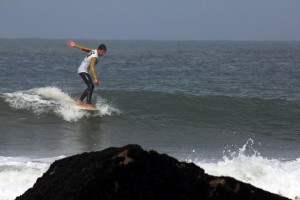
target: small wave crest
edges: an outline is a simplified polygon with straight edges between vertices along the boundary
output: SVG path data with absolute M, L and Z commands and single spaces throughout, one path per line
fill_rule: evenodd
M 216 163 L 214 162 L 208 162 L 196 160 L 195 163 L 206 171 L 206 173 L 216 176 L 229 176 L 237 179 L 244 182 L 249 183 L 257 187 L 273 193 L 281 195 L 295 200 L 300 198 L 300 191 L 299 187 L 300 181 L 300 158 L 296 160 L 288 161 L 283 161 L 275 159 L 270 159 L 262 157 L 258 151 L 253 148 L 254 141 L 250 138 L 243 147 L 239 148 L 238 150 L 234 149 L 233 150 L 229 147 L 226 148 L 223 153 L 224 155 L 222 160 Z
M 70 95 L 64 92 L 60 89 L 55 87 L 45 87 L 41 88 L 35 88 L 28 90 L 9 93 L 3 93 L 6 102 L 8 102 L 10 107 L 16 109 L 23 109 L 32 111 L 34 114 L 39 116 L 45 114 L 50 113 L 54 113 L 60 117 L 62 117 L 65 121 L 74 122 L 78 121 L 84 117 L 104 116 L 105 115 L 111 116 L 115 113 L 120 114 L 119 110 L 109 105 L 106 100 L 101 98 L 102 97 L 97 97 L 96 107 L 100 110 L 98 113 L 94 114 L 86 111 L 80 110 L 74 107 L 74 101 Z

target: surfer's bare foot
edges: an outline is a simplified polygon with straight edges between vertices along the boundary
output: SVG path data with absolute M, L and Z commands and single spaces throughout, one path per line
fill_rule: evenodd
M 96 109 L 96 107 L 91 104 L 85 104 L 85 107 L 88 109 Z
M 81 106 L 85 106 L 85 103 L 83 101 L 79 100 L 78 101 L 77 99 L 76 104 Z

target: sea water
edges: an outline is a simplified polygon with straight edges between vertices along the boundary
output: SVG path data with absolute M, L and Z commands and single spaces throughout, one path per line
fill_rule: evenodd
M 204 169 L 206 173 L 219 176 L 230 176 L 268 191 L 294 199 L 300 198 L 299 182 L 300 178 L 300 123 L 300 42 L 245 42 L 223 41 L 105 41 L 80 40 L 75 42 L 90 47 L 97 47 L 99 43 L 106 43 L 108 47 L 107 53 L 97 65 L 96 69 L 102 83 L 94 89 L 93 103 L 100 111 L 96 113 L 79 110 L 73 107 L 74 100 L 78 99 L 86 87 L 76 70 L 86 53 L 68 47 L 66 40 L 16 40 L 0 39 L 0 199 L 11 200 L 25 192 L 49 167 L 55 160 L 79 153 L 100 150 L 112 146 L 122 146 L 128 144 L 139 144 L 146 149 L 153 149 L 170 155 L 182 161 L 193 162 Z

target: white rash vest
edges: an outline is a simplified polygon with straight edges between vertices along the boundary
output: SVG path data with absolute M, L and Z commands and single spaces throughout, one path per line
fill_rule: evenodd
M 81 63 L 78 69 L 78 73 L 82 73 L 83 72 L 88 73 L 90 67 L 91 61 L 91 60 L 94 56 L 97 60 L 97 61 L 99 60 L 99 56 L 97 50 L 98 49 L 95 49 L 91 50 Z

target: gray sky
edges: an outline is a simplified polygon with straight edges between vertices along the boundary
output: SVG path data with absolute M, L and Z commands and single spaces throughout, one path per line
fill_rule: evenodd
M 300 0 L 104 0 L 0 0 L 0 38 L 44 38 L 67 39 L 135 39 L 190 40 L 300 40 Z

